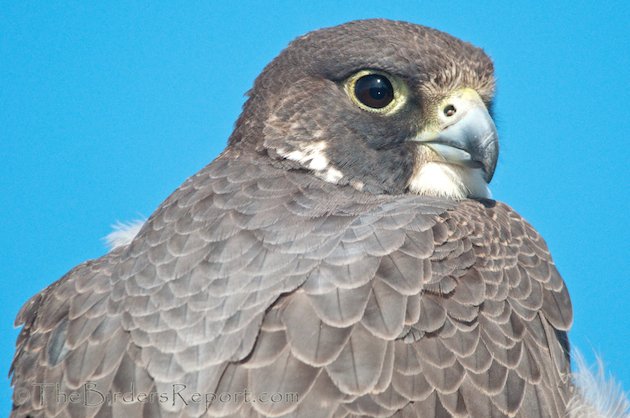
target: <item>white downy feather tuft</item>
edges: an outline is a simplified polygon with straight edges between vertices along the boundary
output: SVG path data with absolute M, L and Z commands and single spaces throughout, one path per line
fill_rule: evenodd
M 587 365 L 583 356 L 578 350 L 574 349 L 572 356 L 576 368 L 572 375 L 575 386 L 575 393 L 568 405 L 569 418 L 630 418 L 630 403 L 620 384 L 610 375 L 604 372 L 604 364 L 600 357 L 596 355 L 596 371 Z
M 108 248 L 110 251 L 127 245 L 134 239 L 144 224 L 144 220 L 137 220 L 129 222 L 123 222 L 117 221 L 113 226 L 112 224 L 113 231 L 107 235 L 104 239 Z

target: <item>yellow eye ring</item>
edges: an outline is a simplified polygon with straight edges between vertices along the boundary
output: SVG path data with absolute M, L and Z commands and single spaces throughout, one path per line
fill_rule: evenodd
M 382 114 L 391 114 L 398 110 L 406 101 L 408 96 L 408 90 L 404 82 L 397 77 L 383 72 L 372 70 L 361 70 L 348 78 L 345 84 L 345 91 L 354 103 L 363 110 L 370 112 Z

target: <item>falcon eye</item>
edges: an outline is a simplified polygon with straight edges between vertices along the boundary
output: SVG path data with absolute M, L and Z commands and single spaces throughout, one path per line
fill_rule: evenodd
M 370 74 L 360 78 L 355 82 L 354 89 L 354 93 L 357 99 L 366 106 L 376 109 L 381 109 L 385 107 L 394 100 L 394 89 L 389 79 L 382 75 L 378 74 Z
M 350 77 L 345 81 L 344 86 L 346 92 L 352 101 L 363 110 L 376 113 L 385 114 L 391 114 L 397 110 L 405 103 L 408 96 L 408 90 L 406 84 L 399 78 L 393 75 L 373 70 L 361 70 Z

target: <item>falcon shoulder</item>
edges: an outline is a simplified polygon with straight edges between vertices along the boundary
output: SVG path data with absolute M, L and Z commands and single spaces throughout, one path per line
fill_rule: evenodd
M 80 266 L 25 304 L 16 322 L 24 324 L 12 369 L 15 388 L 43 382 L 59 385 L 62 392 L 75 390 L 92 381 L 101 393 L 130 391 L 132 381 L 136 392 L 172 393 L 174 384 L 185 385 L 185 393 L 297 394 L 280 402 L 217 402 L 196 404 L 177 402 L 106 402 L 88 407 L 78 403 L 43 402 L 36 396 L 14 400 L 14 416 L 269 416 L 480 416 L 563 416 L 569 393 L 566 331 L 572 321 L 568 293 L 539 234 L 509 207 L 493 201 L 450 201 L 417 196 L 377 196 L 329 184 L 307 175 L 227 152 L 180 187 L 151 217 L 131 244 Z

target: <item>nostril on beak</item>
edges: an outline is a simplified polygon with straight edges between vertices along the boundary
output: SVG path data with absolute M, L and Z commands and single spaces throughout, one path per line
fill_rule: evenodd
M 454 105 L 450 104 L 449 104 L 445 106 L 443 112 L 446 117 L 452 117 L 457 111 Z

